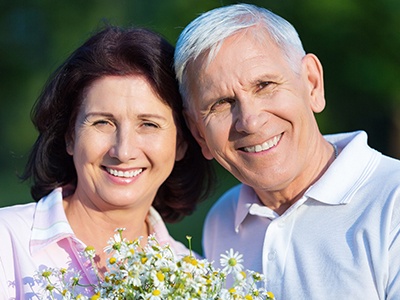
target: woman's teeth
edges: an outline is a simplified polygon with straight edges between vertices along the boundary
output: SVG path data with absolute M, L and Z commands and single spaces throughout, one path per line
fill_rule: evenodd
M 140 174 L 143 170 L 144 169 L 140 169 L 132 171 L 125 171 L 115 170 L 110 168 L 106 168 L 107 172 L 114 176 L 119 177 L 127 178 L 131 178 L 136 176 Z

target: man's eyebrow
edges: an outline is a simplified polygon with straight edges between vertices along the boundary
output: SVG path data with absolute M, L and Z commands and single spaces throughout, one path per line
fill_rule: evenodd
M 276 75 L 269 73 L 264 73 L 259 75 L 252 80 L 249 81 L 249 83 L 253 85 L 274 80 L 276 80 L 280 77 L 277 75 Z

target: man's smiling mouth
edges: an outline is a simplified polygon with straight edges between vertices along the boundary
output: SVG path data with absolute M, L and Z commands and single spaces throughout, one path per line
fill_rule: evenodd
M 243 151 L 251 153 L 255 153 L 267 150 L 277 145 L 280 140 L 282 136 L 282 134 L 280 134 L 263 143 L 262 144 L 248 147 L 244 147 L 240 149 L 243 150 Z

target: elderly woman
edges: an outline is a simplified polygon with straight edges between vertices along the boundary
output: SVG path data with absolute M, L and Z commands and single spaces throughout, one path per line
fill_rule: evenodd
M 150 234 L 155 234 L 161 244 L 168 243 L 177 254 L 186 253 L 187 249 L 169 235 L 163 221 L 173 222 L 193 212 L 197 203 L 206 197 L 213 181 L 211 169 L 188 130 L 182 115 L 182 105 L 173 69 L 173 47 L 155 32 L 139 28 L 124 29 L 110 26 L 91 37 L 66 60 L 49 80 L 37 102 L 33 112 L 33 121 L 39 133 L 30 155 L 23 178 L 32 180 L 32 197 L 39 202 L 0 209 L 0 294 L 7 299 L 32 299 L 37 297 L 38 286 L 33 277 L 37 270 L 50 267 L 80 269 L 85 283 L 95 283 L 97 279 L 93 268 L 87 268 L 88 260 L 79 254 L 88 244 L 98 250 L 95 260 L 100 277 L 105 272 L 107 255 L 102 250 L 116 228 L 126 228 L 124 235 L 131 240 L 143 236 L 142 244 Z

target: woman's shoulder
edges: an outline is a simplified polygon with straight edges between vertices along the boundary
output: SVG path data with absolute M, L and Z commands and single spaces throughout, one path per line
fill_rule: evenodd
M 1 239 L 0 250 L 0 260 L 10 268 L 13 269 L 13 261 L 19 256 L 15 253 L 25 252 L 28 247 L 33 222 L 36 203 L 28 203 L 30 204 L 16 205 L 0 208 L 0 235 Z
M 31 202 L 23 204 L 17 204 L 0 208 L 0 224 L 5 223 L 2 221 L 12 220 L 14 223 L 20 220 L 27 220 L 32 221 L 36 213 L 49 212 L 54 205 L 59 204 L 62 200 L 62 188 L 57 188 L 41 199 L 37 202 Z
M 33 201 L 32 203 L 22 204 L 13 205 L 0 208 L 0 229 L 6 227 L 10 226 L 15 227 L 21 226 L 23 224 L 31 224 L 34 216 L 35 210 L 37 203 Z

